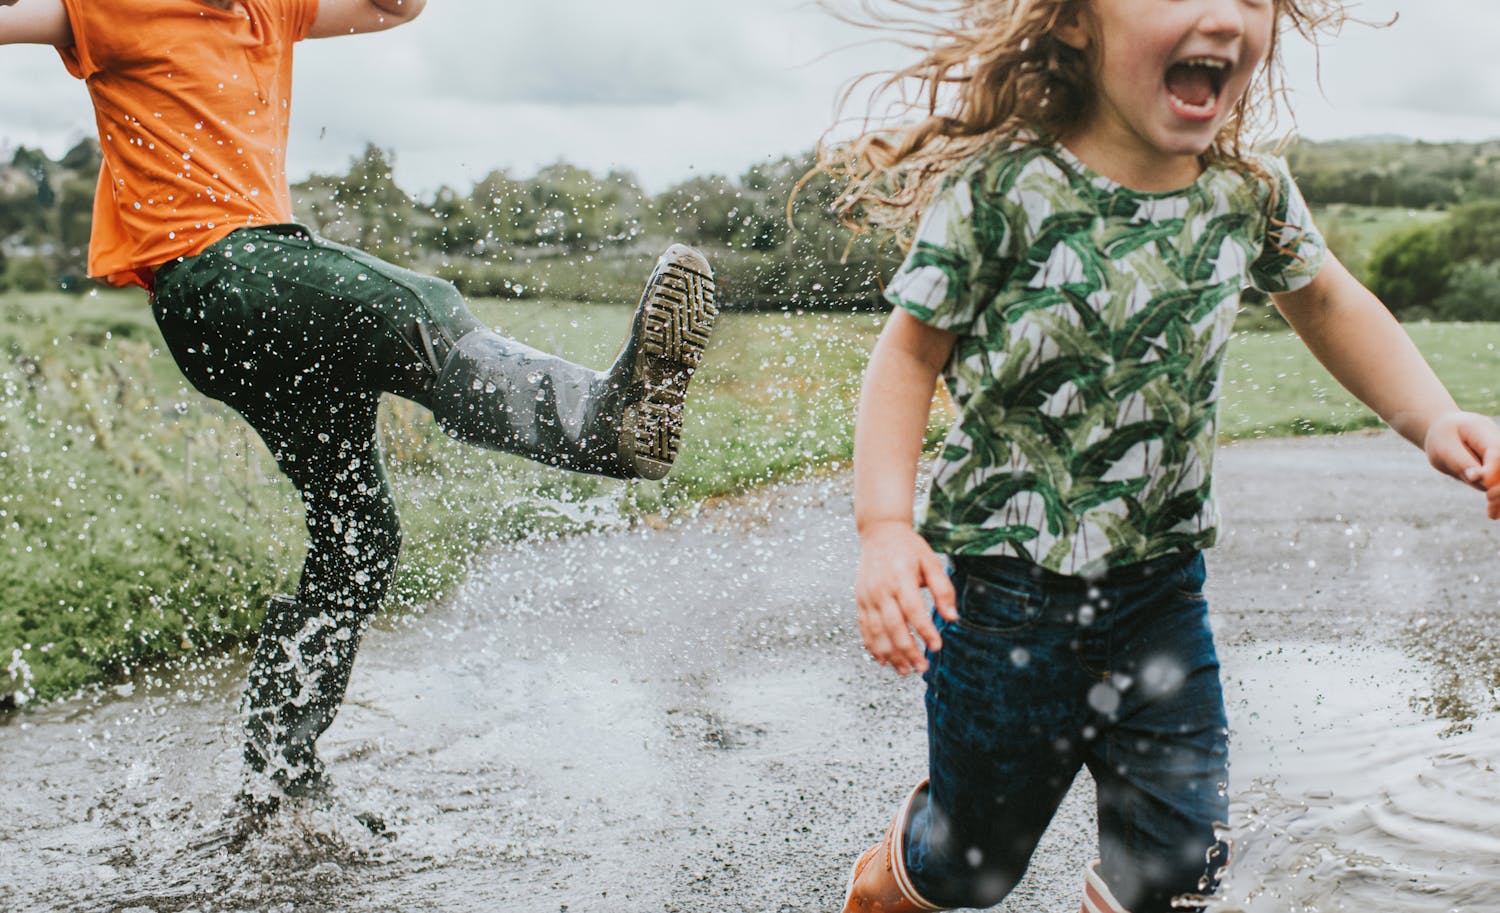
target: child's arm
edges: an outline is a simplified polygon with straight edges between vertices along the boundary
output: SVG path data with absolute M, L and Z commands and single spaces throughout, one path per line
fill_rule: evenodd
M 308 34 L 308 38 L 321 38 L 381 31 L 409 22 L 421 13 L 427 0 L 320 0 L 317 16 Z
M 74 42 L 70 24 L 62 0 L 0 0 L 0 44 L 48 44 L 58 47 L 71 47 Z
M 1272 295 L 1276 305 L 1315 356 L 1339 382 L 1406 439 L 1423 448 L 1435 469 L 1484 491 L 1487 478 L 1500 482 L 1500 430 L 1490 418 L 1461 411 L 1402 328 L 1376 296 L 1364 287 L 1330 254 L 1312 282 L 1298 291 Z M 1500 484 L 1488 485 L 1488 512 L 1491 519 L 1500 519 Z
M 872 353 L 861 392 L 855 439 L 855 517 L 861 549 L 856 587 L 859 626 L 866 649 L 879 663 L 891 665 L 899 674 L 925 670 L 927 662 L 911 630 L 933 651 L 941 649 L 941 640 L 919 593 L 925 584 L 944 619 L 957 620 L 954 592 L 942 558 L 914 531 L 912 509 L 917 468 L 937 378 L 956 340 L 953 333 L 930 327 L 899 309 L 893 312 Z

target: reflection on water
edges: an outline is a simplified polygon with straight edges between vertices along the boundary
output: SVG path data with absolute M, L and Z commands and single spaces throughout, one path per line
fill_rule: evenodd
M 1453 733 L 1448 723 L 1423 716 L 1413 708 L 1427 683 L 1405 654 L 1389 648 L 1285 645 L 1226 652 L 1226 681 L 1234 752 L 1231 835 L 1236 845 L 1236 857 L 1213 910 L 1223 913 L 1332 913 L 1336 911 L 1398 911 L 1404 913 L 1500 911 L 1500 786 L 1493 766 L 1500 757 L 1500 719 L 1479 717 L 1468 731 Z

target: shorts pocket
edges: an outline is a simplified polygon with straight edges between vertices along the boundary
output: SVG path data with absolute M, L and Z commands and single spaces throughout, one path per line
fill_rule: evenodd
M 1203 557 L 1200 553 L 1195 555 L 1172 577 L 1170 584 L 1174 595 L 1187 602 L 1196 603 L 1207 601 L 1203 589 L 1206 579 Z
M 980 634 L 1005 635 L 1018 633 L 1034 626 L 1041 619 L 1044 599 L 1038 590 L 1021 583 L 966 574 L 958 602 L 958 625 L 963 629 Z

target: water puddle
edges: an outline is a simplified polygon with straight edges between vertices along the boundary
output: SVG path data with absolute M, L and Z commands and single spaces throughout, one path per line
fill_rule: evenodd
M 1403 651 L 1376 646 L 1286 645 L 1225 650 L 1225 683 L 1232 729 L 1232 827 L 1236 855 L 1214 910 L 1218 913 L 1329 913 L 1377 910 L 1407 913 L 1500 911 L 1500 785 L 1493 766 L 1500 754 L 1500 718 L 1480 717 L 1464 732 L 1420 712 L 1417 699 L 1428 690 L 1430 670 L 1416 667 Z

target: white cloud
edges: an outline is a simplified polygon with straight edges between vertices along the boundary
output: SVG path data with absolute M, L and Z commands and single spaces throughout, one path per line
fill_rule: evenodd
M 1434 141 L 1500 138 L 1500 57 L 1494 52 L 1494 39 L 1500 35 L 1500 7 L 1491 0 L 1422 0 L 1415 2 L 1367 0 L 1355 12 L 1370 23 L 1396 22 L 1381 28 L 1352 23 L 1322 51 L 1320 81 L 1315 56 L 1304 46 L 1288 46 L 1295 105 L 1303 134 L 1318 139 L 1370 134 L 1400 134 Z
M 696 173 L 738 174 L 755 162 L 806 150 L 829 125 L 840 85 L 859 73 L 904 62 L 907 54 L 888 45 L 860 45 L 867 36 L 835 20 L 808 0 L 552 0 L 546 3 L 437 0 L 417 22 L 385 34 L 305 43 L 299 50 L 290 161 L 293 176 L 343 168 L 367 141 L 394 150 L 402 184 L 426 191 L 445 183 L 462 187 L 497 166 L 523 174 L 563 158 L 598 171 L 616 167 L 635 172 L 653 191 Z M 1310 52 L 1289 44 L 1290 78 L 1301 134 L 1317 140 L 1385 132 L 1434 140 L 1500 138 L 1500 58 L 1489 45 L 1500 32 L 1500 5 L 1492 0 L 1368 0 L 1356 10 L 1370 20 L 1402 14 L 1390 29 L 1350 27 L 1323 52 L 1321 93 Z M 0 95 L 0 140 L 37 145 L 57 155 L 94 129 L 83 86 L 65 73 L 51 49 L 14 47 L 0 55 L 0 81 L 24 89 Z

